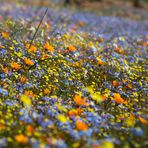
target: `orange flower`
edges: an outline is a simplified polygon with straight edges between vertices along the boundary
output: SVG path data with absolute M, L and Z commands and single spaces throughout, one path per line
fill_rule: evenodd
M 132 85 L 131 84 L 127 84 L 126 86 L 128 89 L 132 89 Z
M 103 101 L 107 99 L 108 98 L 104 95 L 101 96 Z
M 34 65 L 34 62 L 29 59 L 30 58 L 25 58 L 24 61 L 26 65 L 31 65 L 29 66 Z
M 4 129 L 5 129 L 5 125 L 1 123 L 0 124 L 0 131 Z
M 115 87 L 119 85 L 119 84 L 115 79 L 113 82 L 113 86 L 115 86 Z
M 140 122 L 144 124 L 148 124 L 148 121 L 141 117 L 139 117 Z
M 24 92 L 24 96 L 25 95 L 29 97 L 32 98 L 36 95 L 31 91 L 29 91 L 25 90 Z
M 74 116 L 75 116 L 75 111 L 73 109 L 68 112 L 68 113 L 70 117 L 70 118 Z
M 29 49 L 30 43 L 29 45 L 27 42 L 26 47 L 28 50 L 28 51 L 35 52 L 37 51 L 37 48 L 33 45 L 32 44 L 30 48 Z
M 77 120 L 76 123 L 76 129 L 79 130 L 85 131 L 89 128 L 88 127 L 85 123 L 80 120 Z
M 124 53 L 122 49 L 121 51 L 121 48 L 117 46 L 115 49 L 115 51 L 121 54 L 123 54 Z
M 77 110 L 73 109 L 69 110 L 69 112 L 68 113 L 70 118 L 74 116 L 79 115 L 83 112 L 82 111 L 80 108 L 75 109 Z
M 86 105 L 86 100 L 80 97 L 82 96 L 78 95 L 75 95 L 73 99 L 76 104 L 80 106 L 82 105 Z
M 85 22 L 81 21 L 80 20 L 79 25 L 81 27 L 83 27 L 87 24 Z
M 128 81 L 125 79 L 123 79 L 122 82 L 125 83 Z
M 49 42 L 46 42 L 45 47 L 46 50 L 52 53 L 54 52 L 54 47 L 49 44 Z
M 100 59 L 98 59 L 98 64 L 100 65 L 104 65 L 106 63 Z
M 0 45 L 0 48 L 4 48 L 4 46 L 2 45 Z
M 78 27 L 76 24 L 75 26 L 71 27 L 71 31 L 74 33 L 77 31 Z
M 81 65 L 81 63 L 79 62 L 75 62 L 71 65 L 75 67 L 80 67 Z
M 15 62 L 11 62 L 11 65 L 12 69 L 18 70 L 21 69 L 21 65 Z
M 115 100 L 118 104 L 126 102 L 124 100 L 120 95 L 121 94 L 115 93 L 114 94 L 114 98 Z
M 96 40 L 101 43 L 104 42 L 104 38 L 100 37 Z
M 82 110 L 79 108 L 76 109 L 76 114 L 79 115 L 82 113 Z
M 68 47 L 68 50 L 72 52 L 76 51 L 76 47 L 71 45 Z
M 141 45 L 144 47 L 148 46 L 148 43 L 143 41 L 142 43 L 141 41 Z
M 28 142 L 28 138 L 24 135 L 22 134 L 17 135 L 15 137 L 16 141 L 20 143 L 25 144 Z
M 44 53 L 43 52 L 41 58 L 43 59 L 47 59 L 48 57 L 49 56 Z
M 34 133 L 35 130 L 34 129 L 31 125 L 27 125 L 26 128 L 26 130 L 29 135 Z
M 35 95 L 31 90 L 29 96 L 31 98 L 35 97 Z
M 26 96 L 29 96 L 29 91 L 25 90 L 24 93 Z
M 91 148 L 102 148 L 102 146 L 100 145 L 93 145 L 93 147 Z
M 1 33 L 3 38 L 8 39 L 9 35 L 8 32 L 3 32 Z
M 26 77 L 22 76 L 20 78 L 20 82 L 23 83 L 26 81 Z
M 44 93 L 45 95 L 49 94 L 50 91 L 47 87 L 45 90 L 44 88 Z
M 9 68 L 1 66 L 2 71 L 5 73 L 9 70 L 7 69 Z

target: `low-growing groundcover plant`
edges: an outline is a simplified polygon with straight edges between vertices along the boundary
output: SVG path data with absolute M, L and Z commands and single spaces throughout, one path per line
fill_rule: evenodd
M 38 10 L 27 6 L 16 6 L 12 5 L 5 10 L 0 10 L 0 80 L 0 147 L 60 147 L 58 148 L 72 147 L 76 148 L 81 147 L 104 148 L 125 147 L 148 147 L 148 141 L 147 137 L 148 133 L 147 100 L 147 81 L 148 83 L 147 75 L 148 37 L 147 22 L 137 22 L 111 17 L 99 17 L 92 14 L 86 14 L 78 12 L 70 12 L 70 10 L 55 10 L 50 8 L 34 40 L 32 38 L 36 30 L 33 26 L 37 26 L 45 10 L 45 9 Z M 38 13 L 38 17 L 34 16 Z

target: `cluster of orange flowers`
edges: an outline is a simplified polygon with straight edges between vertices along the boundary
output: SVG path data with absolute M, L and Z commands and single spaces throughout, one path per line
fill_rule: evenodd
M 82 109 L 78 108 L 76 110 L 72 109 L 68 112 L 70 118 L 74 116 L 78 116 L 77 115 L 79 116 L 82 112 Z

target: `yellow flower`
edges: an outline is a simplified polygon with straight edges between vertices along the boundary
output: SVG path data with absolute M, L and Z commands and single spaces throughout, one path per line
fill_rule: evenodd
M 112 142 L 108 141 L 104 141 L 101 145 L 102 148 L 114 148 L 114 144 Z
M 31 99 L 27 96 L 25 95 L 21 95 L 20 101 L 21 100 L 24 104 L 25 105 L 29 105 L 30 107 L 31 103 Z
M 95 92 L 91 94 L 92 99 L 98 103 L 101 103 L 102 101 L 103 100 L 101 94 L 100 96 L 100 92 Z
M 67 118 L 63 115 L 61 114 L 57 116 L 57 118 L 60 122 L 65 123 L 67 122 Z
M 101 103 L 103 100 L 102 96 L 101 96 L 100 92 L 95 92 L 92 87 L 89 86 L 83 89 L 88 92 L 89 92 L 92 99 L 93 100 L 97 102 L 97 103 Z
M 129 117 L 125 119 L 125 122 L 124 122 L 127 126 L 132 127 L 135 125 L 135 116 L 132 114 L 131 113 Z

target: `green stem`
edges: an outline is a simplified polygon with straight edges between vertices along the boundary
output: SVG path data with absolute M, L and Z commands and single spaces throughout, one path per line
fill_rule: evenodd
M 31 47 L 34 40 L 38 31 L 43 20 L 48 10 L 48 8 L 47 8 L 43 16 L 42 17 L 38 26 L 32 39 L 30 43 L 29 49 Z

